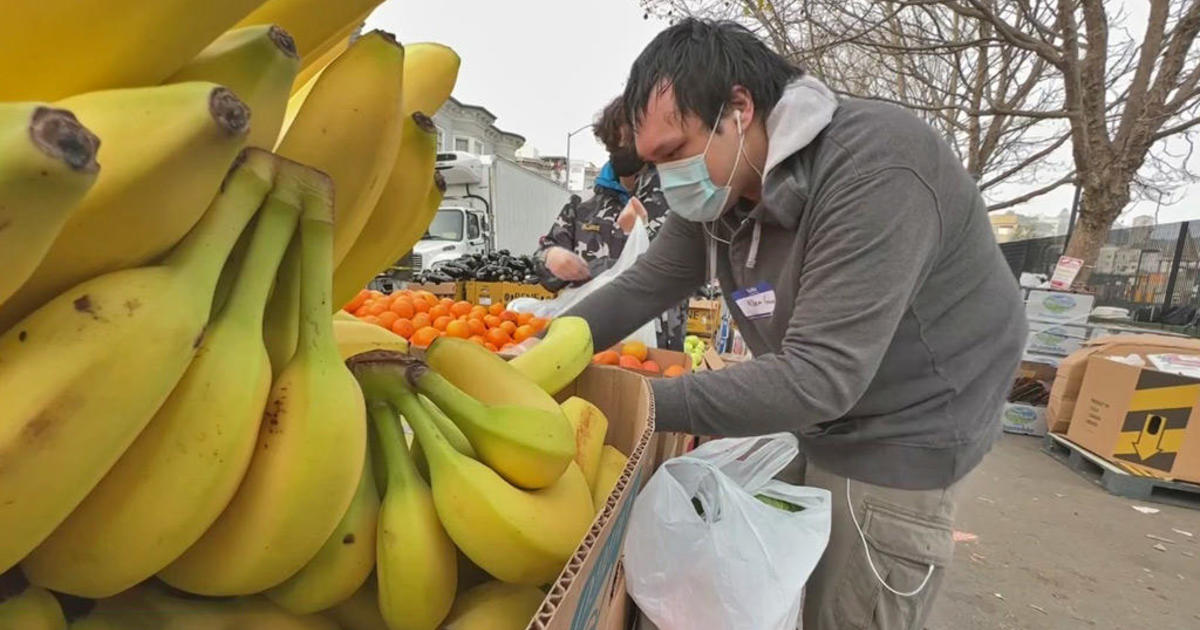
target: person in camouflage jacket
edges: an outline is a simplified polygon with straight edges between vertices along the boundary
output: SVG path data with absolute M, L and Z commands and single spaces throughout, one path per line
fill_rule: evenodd
M 652 240 L 665 222 L 668 209 L 657 171 L 638 157 L 623 115 L 621 99 L 616 99 L 607 106 L 592 130 L 609 151 L 610 159 L 596 179 L 593 196 L 584 202 L 574 195 L 561 211 L 547 234 L 541 238 L 537 256 L 541 263 L 539 271 L 544 286 L 555 291 L 569 285 L 578 286 L 612 266 L 619 257 L 637 218 L 641 217 Z M 659 347 L 681 349 L 684 335 L 686 304 L 665 313 L 658 324 Z

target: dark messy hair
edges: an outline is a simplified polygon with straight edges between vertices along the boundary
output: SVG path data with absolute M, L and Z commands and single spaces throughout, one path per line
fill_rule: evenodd
M 622 100 L 629 123 L 635 125 L 644 113 L 651 97 L 668 86 L 673 87 L 675 99 L 681 115 L 696 114 L 707 128 L 712 126 L 735 86 L 744 86 L 749 92 L 758 110 L 767 115 L 780 99 L 787 84 L 804 74 L 804 70 L 770 49 L 764 42 L 743 26 L 734 22 L 687 18 L 660 32 L 634 61 Z
M 592 129 L 595 136 L 606 148 L 609 153 L 615 153 L 629 143 L 625 132 L 629 125 L 629 118 L 626 114 L 623 97 L 618 96 L 605 107 L 593 125 Z

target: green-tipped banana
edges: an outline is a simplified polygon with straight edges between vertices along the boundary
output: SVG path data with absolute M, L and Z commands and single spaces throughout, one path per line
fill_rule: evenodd
M 412 371 L 415 377 L 411 385 L 432 401 L 460 428 L 482 460 L 514 485 L 529 489 L 545 488 L 555 483 L 575 456 L 574 430 L 559 407 L 545 411 L 536 404 L 486 404 L 466 393 L 434 370 Z M 463 352 L 464 361 L 476 357 L 477 372 L 476 379 L 488 379 L 491 371 L 511 370 L 501 360 L 498 366 L 485 349 L 464 339 L 442 338 L 432 345 L 439 346 L 444 344 L 473 346 L 486 355 L 487 359 L 475 351 Z M 546 394 L 538 390 L 538 399 Z
M 438 515 L 447 532 L 461 550 L 476 564 L 498 579 L 519 584 L 540 585 L 553 581 L 587 532 L 593 517 L 591 495 L 586 480 L 577 465 L 571 462 L 558 480 L 547 488 L 531 491 L 515 487 L 486 465 L 458 452 L 438 430 L 435 422 L 406 384 L 406 372 L 429 370 L 425 365 L 394 353 L 375 352 L 357 357 L 351 364 L 369 400 L 386 400 L 399 410 L 417 433 L 429 461 L 433 495 Z M 420 381 L 420 374 L 413 374 L 412 381 Z

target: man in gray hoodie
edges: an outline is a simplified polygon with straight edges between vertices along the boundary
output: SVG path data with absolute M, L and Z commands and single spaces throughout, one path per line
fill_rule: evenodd
M 1019 290 L 995 242 L 979 190 L 950 148 L 933 129 L 902 108 L 871 101 L 840 98 L 736 24 L 688 19 L 660 33 L 634 63 L 624 96 L 640 156 L 657 165 L 671 214 L 650 249 L 634 267 L 571 310 L 592 325 L 597 347 L 607 347 L 714 277 L 755 359 L 727 369 L 652 382 L 658 429 L 726 437 L 789 431 L 797 435 L 807 460 L 804 483 L 832 491 L 834 508 L 831 541 L 808 586 L 803 618 L 805 630 L 922 628 L 953 552 L 952 522 L 959 481 L 978 464 L 1000 435 L 999 413 L 1021 355 L 1026 328 Z

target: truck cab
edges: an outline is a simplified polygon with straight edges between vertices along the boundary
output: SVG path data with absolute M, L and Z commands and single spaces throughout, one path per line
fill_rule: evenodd
M 422 239 L 413 247 L 410 263 L 412 272 L 434 269 L 438 265 L 466 255 L 487 253 L 490 231 L 485 211 L 458 205 L 440 207 Z

